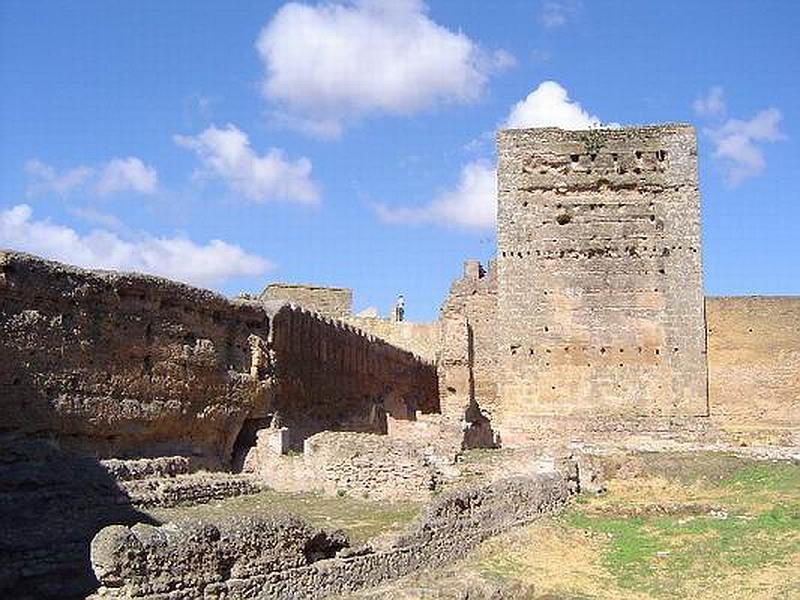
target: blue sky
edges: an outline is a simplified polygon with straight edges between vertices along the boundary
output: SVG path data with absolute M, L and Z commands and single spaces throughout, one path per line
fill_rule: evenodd
M 800 2 L 757 1 L 649 2 L 554 0 L 541 1 L 401 0 L 315 3 L 190 1 L 155 2 L 3 0 L 0 13 L 0 244 L 87 266 L 151 271 L 232 293 L 258 290 L 268 281 L 312 282 L 353 287 L 357 310 L 373 304 L 385 313 L 398 292 L 405 293 L 409 319 L 433 319 L 464 258 L 488 259 L 493 253 L 493 132 L 502 125 L 582 127 L 686 120 L 698 127 L 703 215 L 705 287 L 708 294 L 800 294 L 800 144 L 800 37 Z

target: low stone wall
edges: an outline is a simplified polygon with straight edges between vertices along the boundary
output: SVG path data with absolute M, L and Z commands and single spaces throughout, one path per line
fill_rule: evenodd
M 174 477 L 154 478 L 120 482 L 119 486 L 130 502 L 137 507 L 143 508 L 156 507 L 171 507 L 181 505 L 194 505 L 207 503 L 214 500 L 257 493 L 263 489 L 263 485 L 252 477 L 240 474 L 218 473 L 193 473 Z
M 450 449 L 429 447 L 431 452 L 425 453 L 425 444 L 384 435 L 341 432 L 322 432 L 306 439 L 302 455 L 282 455 L 276 452 L 268 440 L 275 433 L 270 430 L 261 430 L 257 445 L 249 452 L 244 469 L 253 473 L 267 486 L 273 489 L 290 492 L 308 491 L 329 494 L 345 494 L 384 500 L 414 499 L 423 500 L 428 498 L 439 476 L 437 461 L 455 460 L 455 454 L 460 447 Z M 444 446 L 444 441 L 438 441 L 439 446 Z
M 562 508 L 575 490 L 575 482 L 558 473 L 500 480 L 487 486 L 456 490 L 444 494 L 435 500 L 417 527 L 387 550 L 375 551 L 368 545 L 362 549 L 347 550 L 341 537 L 314 530 L 298 520 L 290 518 L 278 520 L 240 520 L 219 524 L 200 523 L 131 528 L 112 526 L 101 531 L 92 542 L 92 563 L 102 586 L 97 597 L 158 599 L 168 597 L 247 598 L 280 599 L 325 598 L 371 586 L 406 574 L 418 568 L 439 565 L 458 559 L 487 537 Z

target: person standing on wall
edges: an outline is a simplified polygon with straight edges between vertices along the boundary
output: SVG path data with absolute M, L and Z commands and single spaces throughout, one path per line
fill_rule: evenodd
M 394 315 L 395 317 L 395 321 L 404 321 L 405 302 L 404 298 L 402 294 L 400 294 L 397 299 L 395 305 Z

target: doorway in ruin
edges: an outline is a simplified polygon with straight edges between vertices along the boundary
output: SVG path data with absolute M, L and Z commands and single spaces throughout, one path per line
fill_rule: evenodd
M 273 418 L 273 414 L 269 414 L 265 417 L 249 418 L 245 420 L 234 443 L 231 460 L 231 467 L 233 472 L 241 472 L 243 468 L 245 459 L 249 450 L 256 445 L 257 437 L 257 432 L 261 429 L 267 428 L 271 425 Z

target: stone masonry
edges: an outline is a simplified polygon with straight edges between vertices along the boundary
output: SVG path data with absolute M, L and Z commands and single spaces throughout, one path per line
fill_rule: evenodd
M 705 330 L 701 265 L 699 197 L 694 129 L 688 125 L 671 125 L 580 131 L 554 129 L 502 130 L 498 135 L 498 234 L 497 263 L 498 303 L 497 318 L 498 396 L 502 403 L 501 417 L 507 431 L 525 431 L 526 424 L 540 417 L 624 415 L 635 416 L 693 416 L 708 415 Z
M 352 307 L 352 290 L 347 288 L 318 286 L 298 284 L 280 283 L 271 283 L 265 287 L 259 296 L 259 300 L 266 301 L 279 301 L 294 304 L 328 317 L 341 319 L 351 315 Z

